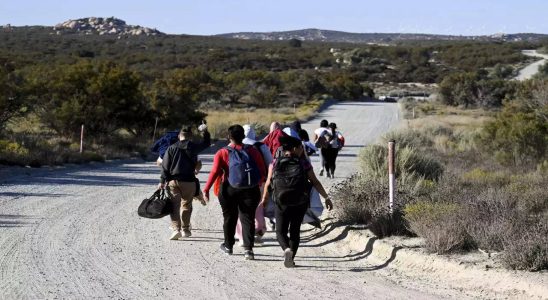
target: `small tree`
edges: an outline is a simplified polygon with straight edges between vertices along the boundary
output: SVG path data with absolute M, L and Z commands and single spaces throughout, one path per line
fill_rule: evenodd
M 302 41 L 298 39 L 293 38 L 289 40 L 289 44 L 291 47 L 300 48 L 302 45 Z
M 22 89 L 23 79 L 5 66 L 0 66 L 0 131 L 5 126 L 10 119 L 22 113 L 22 109 L 24 106 L 24 98 Z

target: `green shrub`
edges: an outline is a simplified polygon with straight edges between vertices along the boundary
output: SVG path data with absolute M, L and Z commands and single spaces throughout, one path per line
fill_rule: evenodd
M 414 181 L 414 183 L 410 182 L 411 185 L 421 179 L 438 180 L 443 172 L 443 168 L 442 164 L 434 159 L 430 156 L 424 153 L 420 153 L 412 148 L 408 147 L 402 148 L 396 146 L 396 177 L 401 181 Z M 388 151 L 386 146 L 376 145 L 371 145 L 364 148 L 359 155 L 362 172 L 378 178 L 382 178 L 387 176 L 388 164 Z
M 401 130 L 391 131 L 383 135 L 382 138 L 383 144 L 386 145 L 389 141 L 394 140 L 397 146 L 401 148 L 409 147 L 417 149 L 429 147 L 433 145 L 433 141 L 430 139 L 423 133 L 416 130 Z
M 510 176 L 502 172 L 491 172 L 483 170 L 480 168 L 476 168 L 466 173 L 462 176 L 465 182 L 472 184 L 489 185 L 495 185 L 502 186 L 508 184 L 511 180 Z
M 520 226 L 512 228 L 512 232 L 504 237 L 503 242 L 504 246 L 503 261 L 506 266 L 512 269 L 517 269 L 533 271 L 548 269 L 548 222 L 545 217 L 545 220 L 525 221 Z
M 380 237 L 396 234 L 408 234 L 400 212 L 402 207 L 410 200 L 410 194 L 403 185 L 399 185 L 396 194 L 396 204 L 394 208 L 394 212 L 391 216 L 389 209 L 388 196 L 388 182 L 362 174 L 355 174 L 334 187 L 331 192 L 332 199 L 338 204 L 335 209 L 335 213 L 338 219 L 344 223 L 351 224 L 366 224 L 373 233 Z
M 7 140 L 0 140 L 0 164 L 7 164 L 26 165 L 28 161 L 29 150 L 16 142 L 12 142 Z
M 465 227 L 461 219 L 462 209 L 458 204 L 445 202 L 418 201 L 412 204 L 408 204 L 404 209 L 404 217 L 408 224 L 409 228 L 412 232 L 425 239 L 426 248 L 431 251 L 441 254 L 467 249 L 471 247 L 471 240 L 466 232 Z

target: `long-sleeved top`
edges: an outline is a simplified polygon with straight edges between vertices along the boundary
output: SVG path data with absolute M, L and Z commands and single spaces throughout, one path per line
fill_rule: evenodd
M 211 145 L 210 133 L 206 131 L 203 134 L 203 141 L 198 144 L 188 140 L 182 140 L 171 145 L 165 152 L 161 167 L 162 170 L 160 178 L 161 183 L 172 180 L 177 180 L 189 182 L 194 181 L 195 177 L 194 171 L 198 160 L 198 153 Z
M 214 156 L 213 165 L 206 183 L 204 190 L 209 191 L 212 186 L 217 179 L 221 177 L 223 182 L 227 181 L 229 172 L 228 168 L 229 162 L 229 154 L 228 150 L 223 148 L 218 151 Z M 260 181 L 262 184 L 266 179 L 266 171 L 264 162 L 261 154 L 258 150 L 251 146 L 248 146 L 246 150 L 249 155 L 255 162 L 259 170 L 261 178 Z M 230 145 L 228 146 L 238 150 L 242 150 L 243 145 L 228 144 Z

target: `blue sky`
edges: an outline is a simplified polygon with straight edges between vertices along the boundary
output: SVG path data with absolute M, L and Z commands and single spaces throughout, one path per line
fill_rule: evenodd
M 548 33 L 548 0 L 384 0 L 380 1 L 362 0 L 292 0 L 173 0 L 169 1 L 111 0 L 66 1 L 52 0 L 0 0 L 0 24 L 25 25 L 45 25 L 52 26 L 65 20 L 91 16 L 104 17 L 114 16 L 124 20 L 129 24 L 156 28 L 163 32 L 177 34 L 201 34 L 205 35 L 245 31 L 279 31 L 312 28 L 338 30 L 352 32 L 387 32 L 477 35 L 499 33 L 517 33 L 521 32 Z

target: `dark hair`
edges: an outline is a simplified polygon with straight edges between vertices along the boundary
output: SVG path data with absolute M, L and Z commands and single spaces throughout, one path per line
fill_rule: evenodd
M 280 138 L 279 136 L 279 141 L 284 151 L 288 151 L 299 146 L 300 145 L 302 145 L 302 143 L 299 139 L 289 136 L 281 136 Z
M 187 137 L 192 134 L 192 128 L 190 126 L 184 125 L 183 125 L 179 133 L 180 136 L 184 136 Z
M 301 123 L 299 121 L 295 121 L 291 123 L 290 128 L 291 128 L 295 131 L 298 132 L 302 129 L 301 127 Z
M 228 128 L 228 134 L 231 139 L 238 144 L 241 144 L 243 140 L 245 137 L 244 129 L 241 125 L 235 124 L 237 125 L 233 125 Z
M 337 131 L 335 131 L 337 127 L 336 124 L 337 123 L 330 123 L 329 126 L 331 129 L 333 136 L 335 136 L 336 132 Z
M 323 119 L 320 123 L 320 127 L 327 127 L 329 123 L 328 122 L 328 121 L 324 119 L 324 121 Z

